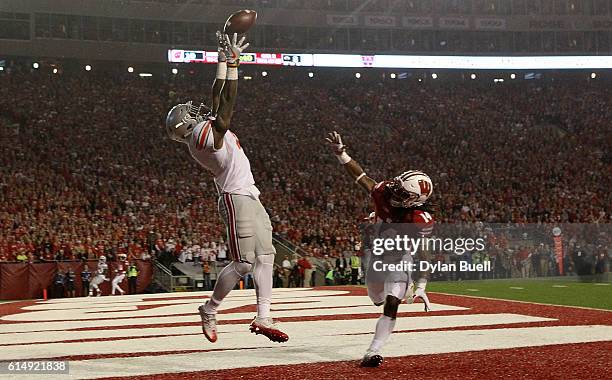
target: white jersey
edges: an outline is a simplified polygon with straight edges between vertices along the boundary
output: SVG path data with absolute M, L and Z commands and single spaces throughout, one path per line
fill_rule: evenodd
M 251 170 L 250 163 L 240 144 L 236 135 L 232 132 L 228 130 L 224 135 L 223 147 L 217 151 L 214 147 L 214 139 L 212 129 L 212 120 L 206 120 L 195 127 L 193 132 L 188 141 L 189 149 L 191 155 L 200 165 L 212 172 L 214 176 L 214 180 L 219 193 L 226 193 L 244 195 L 250 196 L 257 199 L 260 193 L 256 186 Z

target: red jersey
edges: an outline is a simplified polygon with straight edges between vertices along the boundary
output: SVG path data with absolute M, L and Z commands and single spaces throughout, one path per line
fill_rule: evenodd
M 396 207 L 392 206 L 390 202 L 392 195 L 388 185 L 392 183 L 389 181 L 383 181 L 375 185 L 370 194 L 374 205 L 376 217 L 386 223 L 411 223 L 417 226 L 419 234 L 423 236 L 429 235 L 433 230 L 434 220 L 432 215 L 427 211 Z

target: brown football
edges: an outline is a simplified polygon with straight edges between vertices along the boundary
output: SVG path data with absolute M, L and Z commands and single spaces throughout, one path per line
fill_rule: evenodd
M 255 23 L 257 16 L 257 12 L 253 10 L 241 10 L 231 14 L 225 23 L 224 29 L 224 33 L 231 36 L 233 33 L 242 34 L 246 33 Z

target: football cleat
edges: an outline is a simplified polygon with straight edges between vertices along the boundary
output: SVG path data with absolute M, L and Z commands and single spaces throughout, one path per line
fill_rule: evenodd
M 281 331 L 271 318 L 258 318 L 256 317 L 250 325 L 250 331 L 257 335 L 261 334 L 269 338 L 271 341 L 281 343 L 288 341 L 289 338 L 287 334 Z
M 428 297 L 423 288 L 417 287 L 414 293 L 413 299 L 413 303 L 416 298 L 420 298 L 422 299 L 424 304 L 425 312 L 427 312 L 431 311 L 431 308 L 430 303 Z
M 365 355 L 360 364 L 361 367 L 369 367 L 371 368 L 380 366 L 383 362 L 384 360 L 382 356 L 378 353 L 373 351 L 367 351 Z
M 407 289 L 405 299 L 407 304 L 411 304 L 414 303 L 414 299 L 415 295 L 414 290 L 415 290 L 413 282 L 410 282 L 407 287 Z
M 217 341 L 217 333 L 216 318 L 215 314 L 207 314 L 204 309 L 205 305 L 201 305 L 197 308 L 201 317 L 202 330 L 205 336 L 209 341 L 213 343 Z

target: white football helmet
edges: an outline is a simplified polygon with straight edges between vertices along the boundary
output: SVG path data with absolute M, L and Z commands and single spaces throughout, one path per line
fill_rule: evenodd
M 99 257 L 99 263 L 106 263 L 106 256 L 102 255 L 100 256 Z
M 166 131 L 168 135 L 172 140 L 185 143 L 193 131 L 197 124 L 203 121 L 205 117 L 204 114 L 209 111 L 208 107 L 203 104 L 195 106 L 190 101 L 184 104 L 179 104 L 173 107 L 168 113 L 166 119 Z
M 392 197 L 389 203 L 394 207 L 410 208 L 423 205 L 432 194 L 433 192 L 433 185 L 429 176 L 421 171 L 413 170 L 405 172 L 394 178 L 390 188 L 392 193 Z

